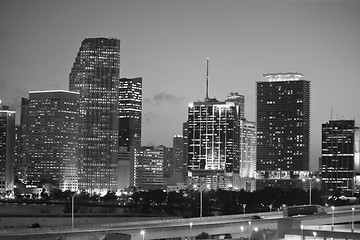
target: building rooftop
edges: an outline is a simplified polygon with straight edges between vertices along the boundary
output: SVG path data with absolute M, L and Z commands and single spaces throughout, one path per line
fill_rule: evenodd
M 302 79 L 303 78 L 303 74 L 295 72 L 287 72 L 285 73 L 271 73 L 263 74 L 264 77 L 270 82 L 288 81 L 297 81 Z

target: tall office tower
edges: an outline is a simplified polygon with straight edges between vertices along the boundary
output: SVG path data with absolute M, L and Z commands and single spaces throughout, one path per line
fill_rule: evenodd
M 179 176 L 179 178 L 175 181 L 178 183 L 186 183 L 185 178 L 183 178 L 184 164 L 183 166 L 184 160 L 184 137 L 180 135 L 177 135 L 173 137 L 173 172 L 174 176 L 175 174 Z
M 19 149 L 20 153 L 19 174 L 19 179 L 25 180 L 26 182 L 27 178 L 27 173 L 28 153 L 28 143 L 27 139 L 28 133 L 28 128 L 29 124 L 28 123 L 29 103 L 29 99 L 27 98 L 22 98 L 21 102 L 20 115 L 20 145 Z
M 330 120 L 329 122 L 322 124 L 322 147 L 321 166 L 322 188 L 325 192 L 330 194 L 340 190 L 351 194 L 359 192 L 360 182 L 360 128 L 356 126 L 354 120 Z
M 222 189 L 234 188 L 238 188 L 237 184 L 239 175 L 240 161 L 240 120 L 243 114 L 241 112 L 243 108 L 241 102 L 235 99 L 241 99 L 239 94 L 237 98 L 232 94 L 226 101 L 221 102 L 216 99 L 206 97 L 204 101 L 200 101 L 189 104 L 188 111 L 188 172 L 189 170 L 188 180 L 189 184 L 204 184 L 209 185 L 213 189 L 224 188 Z
M 183 133 L 183 155 L 182 172 L 182 178 L 184 181 L 184 183 L 187 183 L 188 177 L 188 122 L 184 122 L 183 125 L 183 129 L 182 127 Z
M 131 181 L 132 185 L 138 189 L 162 189 L 164 186 L 164 173 L 163 169 L 164 159 L 164 146 L 160 146 L 156 147 L 151 146 L 151 147 L 142 146 L 140 147 L 132 147 L 131 156 L 133 166 L 130 168 L 134 170 L 131 174 Z
M 164 164 L 163 162 L 164 176 L 165 176 L 169 177 L 172 173 L 174 169 L 174 158 L 173 148 L 171 147 L 160 146 L 160 147 L 164 147 Z
M 244 119 L 240 121 L 240 132 L 241 130 L 240 139 L 240 179 L 241 184 L 240 188 L 246 190 L 251 191 L 255 190 L 255 185 L 253 179 L 255 178 L 256 162 L 256 140 L 257 136 L 256 131 L 256 123 Z
M 21 141 L 20 143 L 21 137 L 21 129 L 20 125 L 16 125 L 15 128 L 15 153 L 14 172 L 15 176 L 14 174 L 15 179 L 22 179 L 22 172 L 21 155 L 21 151 L 20 153 L 21 147 Z
M 3 110 L 4 109 L 8 109 L 2 105 L 0 99 L 0 194 L 5 194 L 9 191 L 14 191 L 14 173 L 15 151 L 15 111 Z
M 79 93 L 60 90 L 54 90 L 52 91 L 31 91 L 29 94 L 28 129 L 27 141 L 28 153 L 28 180 L 34 183 L 51 183 L 63 190 L 77 191 L 78 187 L 78 130 L 79 110 L 78 106 L 79 97 Z
M 141 135 L 142 95 L 142 78 L 135 78 L 131 79 L 125 78 L 121 78 L 119 86 L 119 146 L 126 146 L 129 152 L 131 146 L 141 146 Z
M 70 77 L 69 90 L 80 93 L 79 108 L 80 108 L 79 137 L 79 147 L 80 151 L 79 156 L 79 188 L 88 191 L 90 194 L 95 192 L 104 194 L 108 191 L 116 191 L 118 178 L 117 173 L 118 158 L 119 108 L 119 83 L 120 61 L 120 40 L 116 39 L 98 38 L 86 38 L 82 43 L 70 73 Z
M 257 175 L 256 188 L 261 189 L 268 186 L 279 187 L 303 187 L 301 179 L 308 179 L 309 169 L 310 103 L 310 82 L 303 79 L 303 75 L 299 73 L 278 73 L 274 74 L 265 74 L 266 81 L 261 81 L 256 83 L 257 111 L 257 150 L 256 163 Z

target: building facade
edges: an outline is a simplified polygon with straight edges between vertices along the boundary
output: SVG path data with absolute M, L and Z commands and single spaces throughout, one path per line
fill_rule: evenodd
M 20 140 L 19 138 L 20 144 L 19 148 L 20 154 L 20 159 L 19 166 L 18 164 L 19 169 L 17 169 L 19 177 L 19 180 L 26 181 L 28 177 L 27 173 L 28 155 L 28 143 L 27 139 L 28 133 L 28 128 L 29 124 L 28 123 L 29 103 L 29 99 L 27 98 L 22 98 L 21 100 L 20 117 Z
M 228 189 L 236 188 L 239 180 L 240 164 L 240 121 L 243 116 L 243 97 L 236 93 L 231 95 L 226 101 L 221 102 L 213 98 L 205 98 L 205 101 L 190 103 L 188 109 L 188 132 L 187 136 L 188 142 L 188 185 L 193 186 L 200 184 L 205 184 L 212 189 Z
M 155 146 L 146 147 L 148 146 L 143 146 L 139 147 L 132 147 L 131 156 L 132 161 L 131 162 L 133 171 L 131 175 L 131 182 L 133 186 L 140 190 L 155 189 L 163 189 L 164 185 L 164 151 L 165 147 L 163 146 L 153 147 Z
M 302 187 L 302 179 L 306 179 L 309 177 L 310 143 L 310 82 L 303 79 L 303 75 L 299 73 L 276 73 L 274 74 L 265 74 L 266 81 L 261 81 L 256 83 L 256 103 L 257 130 L 256 177 L 256 188 L 259 189 L 270 186 L 277 187 Z
M 28 123 L 28 129 L 26 137 L 28 157 L 27 162 L 27 179 L 31 184 L 50 183 L 64 191 L 66 190 L 77 191 L 78 187 L 78 133 L 79 107 L 78 103 L 79 99 L 79 93 L 60 90 L 55 90 L 51 91 L 30 91 L 29 96 Z
M 119 86 L 119 146 L 123 147 L 123 146 L 127 147 L 128 151 L 130 150 L 130 146 L 141 146 L 141 131 L 142 109 L 142 78 L 121 78 Z
M 79 122 L 79 188 L 90 193 L 97 193 L 106 194 L 107 191 L 116 191 L 118 179 L 117 172 L 118 167 L 119 113 L 119 85 L 120 63 L 120 40 L 111 38 L 86 38 L 82 43 L 70 73 L 69 80 L 69 90 L 80 93 L 79 107 L 80 111 Z
M 10 192 L 13 192 L 14 188 L 14 174 L 15 152 L 15 112 L 10 110 L 2 105 L 0 99 L 0 194 L 4 195 Z M 6 108 L 7 110 L 2 110 Z
M 322 189 L 326 193 L 334 193 L 338 191 L 350 194 L 357 193 L 359 192 L 360 180 L 360 128 L 356 126 L 354 120 L 330 120 L 329 122 L 322 124 L 322 144 L 321 167 Z

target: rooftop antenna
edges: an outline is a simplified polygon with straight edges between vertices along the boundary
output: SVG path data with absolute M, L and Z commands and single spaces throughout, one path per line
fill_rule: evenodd
M 206 80 L 206 95 L 205 100 L 208 100 L 209 99 L 208 90 L 208 86 L 209 82 L 208 84 L 209 74 L 209 58 L 207 58 L 207 65 Z
M 333 116 L 332 105 L 331 107 L 331 120 L 333 120 L 332 117 Z

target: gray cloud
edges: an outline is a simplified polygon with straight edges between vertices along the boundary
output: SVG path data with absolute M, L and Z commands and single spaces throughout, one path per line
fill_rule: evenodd
M 145 100 L 146 102 L 159 104 L 160 103 L 174 103 L 176 104 L 180 102 L 184 97 L 180 96 L 176 96 L 172 94 L 164 92 L 160 92 L 162 93 L 155 94 L 152 98 L 146 98 Z
M 153 112 L 147 112 L 143 114 L 142 117 L 142 121 L 146 124 L 151 124 L 151 123 L 153 120 L 154 119 L 157 117 L 157 114 Z

